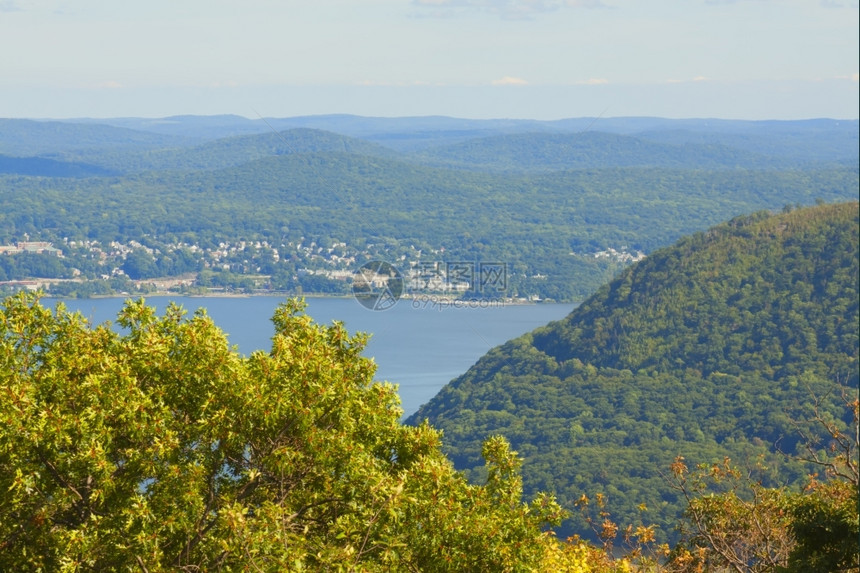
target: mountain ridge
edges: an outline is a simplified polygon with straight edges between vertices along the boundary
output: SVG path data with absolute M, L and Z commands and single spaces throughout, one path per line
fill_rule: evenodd
M 526 491 L 553 490 L 568 508 L 582 495 L 605 494 L 621 523 L 654 522 L 667 529 L 676 522 L 683 505 L 660 475 L 677 454 L 694 463 L 709 463 L 727 456 L 753 466 L 761 456 L 769 467 L 762 479 L 767 484 L 798 483 L 809 470 L 774 451 L 774 442 L 790 455 L 798 445 L 797 428 L 817 398 L 819 408 L 844 426 L 845 407 L 835 385 L 858 388 L 858 228 L 860 206 L 853 202 L 806 208 L 780 214 L 758 212 L 686 237 L 627 269 L 567 316 L 492 350 L 406 421 L 412 425 L 426 419 L 443 430 L 448 455 L 474 479 L 481 479 L 483 469 L 476 459 L 476 444 L 487 435 L 504 434 L 525 458 L 523 472 Z M 590 533 L 584 523 L 573 520 L 569 532 Z M 636 508 L 643 503 L 650 509 L 644 513 Z
M 711 129 L 708 121 L 582 118 L 565 122 L 566 131 L 535 121 L 440 118 L 368 118 L 345 116 L 250 120 L 236 116 L 183 117 L 121 121 L 125 127 L 54 122 L 17 122 L 20 129 L 33 129 L 30 139 L 0 128 L 0 145 L 16 150 L 0 191 L 6 210 L 0 214 L 0 240 L 10 243 L 28 237 L 54 243 L 70 256 L 46 266 L 26 258 L 4 260 L 0 271 L 9 279 L 86 277 L 89 281 L 108 280 L 121 291 L 138 290 L 115 276 L 132 250 L 150 262 L 136 279 L 217 268 L 222 286 L 294 291 L 307 270 L 320 271 L 319 280 L 303 285 L 314 292 L 347 293 L 345 274 L 369 258 L 419 264 L 419 260 L 504 261 L 509 267 L 506 297 L 581 301 L 632 259 L 729 217 L 758 210 L 855 198 L 858 175 L 856 163 L 833 161 L 829 158 L 856 156 L 857 122 L 822 121 L 777 123 L 718 122 L 719 132 L 743 142 L 749 149 L 711 145 L 715 132 L 665 133 L 667 141 L 656 141 L 653 130 L 682 126 L 697 130 Z M 250 241 L 262 248 L 226 264 L 215 245 Z M 127 128 L 157 125 L 189 128 L 182 137 L 131 131 Z M 216 138 L 210 136 L 250 124 L 263 133 Z M 310 244 L 340 243 L 337 253 L 307 253 Z M 811 161 L 789 156 L 819 146 L 824 158 Z M 92 243 L 125 245 L 103 258 Z M 647 137 L 594 130 L 598 127 L 619 131 L 652 130 Z M 773 157 L 757 153 L 758 148 L 773 149 Z M 191 255 L 167 255 L 189 247 Z M 28 149 L 39 154 L 22 158 Z
M 493 171 L 545 171 L 592 168 L 635 167 L 652 167 L 714 169 L 734 169 L 738 168 L 767 169 L 783 168 L 797 165 L 785 159 L 732 148 L 726 145 L 709 143 L 666 143 L 633 135 L 594 131 L 573 133 L 524 133 L 488 136 L 459 143 L 434 147 L 419 153 L 418 157 L 427 162 L 444 166 Z

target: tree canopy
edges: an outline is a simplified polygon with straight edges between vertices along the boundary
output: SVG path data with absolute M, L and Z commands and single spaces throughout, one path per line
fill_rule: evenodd
M 752 464 L 762 455 L 769 470 L 762 475 L 763 485 L 792 484 L 799 488 L 809 469 L 776 451 L 794 454 L 802 442 L 797 421 L 808 418 L 816 395 L 822 398 L 818 407 L 843 431 L 851 421 L 834 386 L 858 387 L 858 306 L 858 203 L 803 208 L 776 215 L 764 212 L 735 219 L 660 250 L 627 270 L 563 319 L 493 349 L 463 375 L 451 382 L 407 421 L 415 424 L 425 419 L 444 431 L 446 450 L 460 469 L 481 480 L 480 443 L 489 435 L 505 435 L 525 459 L 523 474 L 526 492 L 553 491 L 568 508 L 583 494 L 605 494 L 611 511 L 624 523 L 654 523 L 660 526 L 659 537 L 671 539 L 686 502 L 661 475 L 678 454 L 697 464 L 730 458 Z M 568 529 L 586 536 L 592 530 L 579 518 Z
M 398 399 L 392 386 L 373 382 L 375 364 L 360 355 L 365 337 L 349 336 L 342 325 L 320 326 L 302 312 L 302 302 L 288 301 L 277 310 L 271 351 L 241 357 L 202 310 L 189 318 L 175 305 L 159 316 L 141 300 L 127 302 L 113 329 L 109 323 L 91 327 L 80 315 L 42 307 L 35 295 L 21 294 L 4 300 L 0 316 L 0 569 L 6 571 L 74 571 L 163 570 L 524 571 L 537 566 L 549 545 L 542 527 L 561 518 L 561 509 L 549 496 L 539 496 L 529 505 L 522 504 L 518 459 L 501 437 L 484 443 L 489 475 L 484 485 L 470 485 L 440 451 L 440 433 L 428 426 L 401 426 Z
M 129 292 L 133 285 L 107 282 L 121 271 L 136 280 L 210 271 L 218 277 L 197 276 L 196 287 L 208 288 L 215 283 L 234 288 L 255 286 L 293 293 L 350 291 L 344 280 L 309 281 L 303 271 L 352 271 L 368 260 L 377 259 L 404 265 L 435 262 L 504 262 L 508 267 L 505 296 L 584 300 L 640 253 L 647 254 L 680 238 L 740 214 L 792 205 L 851 200 L 858 186 L 856 122 L 767 126 L 735 126 L 729 134 L 704 126 L 687 125 L 688 132 L 666 129 L 640 134 L 632 121 L 626 134 L 537 129 L 536 125 L 496 126 L 493 136 L 436 130 L 400 134 L 408 138 L 428 138 L 422 151 L 386 148 L 401 137 L 361 139 L 305 127 L 222 138 L 199 143 L 125 129 L 80 125 L 80 141 L 92 144 L 76 150 L 72 124 L 59 124 L 50 129 L 38 122 L 0 120 L 0 166 L 0 246 L 23 241 L 52 241 L 65 257 L 47 264 L 32 256 L 0 257 L 0 282 L 33 278 L 74 279 L 70 284 L 56 281 L 58 294 L 88 294 L 76 281 L 101 282 L 101 288 Z M 36 157 L 14 157 L 39 150 Z

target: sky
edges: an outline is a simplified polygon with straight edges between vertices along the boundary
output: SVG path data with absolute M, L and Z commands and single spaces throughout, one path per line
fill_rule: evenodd
M 0 0 L 0 117 L 61 118 L 235 114 L 253 118 L 345 113 L 386 117 L 442 115 L 466 118 L 560 119 L 574 117 L 655 116 L 677 118 L 779 119 L 858 118 L 858 1 L 850 0 L 249 0 Z

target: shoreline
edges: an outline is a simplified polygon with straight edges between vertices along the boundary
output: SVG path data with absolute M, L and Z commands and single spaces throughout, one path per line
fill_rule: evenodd
M 53 295 L 47 291 L 40 291 L 42 298 L 60 301 L 75 300 L 123 299 L 178 298 L 212 298 L 235 299 L 258 298 L 309 299 L 318 299 L 345 300 L 354 299 L 354 295 L 344 295 L 317 293 L 296 294 L 276 293 L 269 294 L 265 293 L 178 293 L 170 292 L 99 294 L 86 297 L 73 297 L 58 295 Z M 399 298 L 397 302 L 404 302 L 412 304 L 419 303 L 427 306 L 438 305 L 462 306 L 473 305 L 477 307 L 481 305 L 496 306 L 516 305 L 521 306 L 549 304 L 581 304 L 577 302 L 548 300 L 533 300 L 508 298 L 486 299 L 462 299 L 441 295 L 405 295 Z
M 41 297 L 60 300 L 112 299 L 163 298 L 167 297 L 188 298 L 229 298 L 280 297 L 284 299 L 298 298 L 311 299 L 345 299 L 356 298 L 353 293 L 291 293 L 284 291 L 265 291 L 261 289 L 251 292 L 229 291 L 220 288 L 207 292 L 181 292 L 159 289 L 148 292 L 131 293 L 124 291 L 109 293 L 99 293 L 81 297 L 52 293 L 47 287 L 56 282 L 84 282 L 72 279 L 46 279 L 40 278 L 14 281 L 3 281 L 0 285 L 19 287 L 17 291 L 24 290 L 41 293 Z M 582 301 L 560 301 L 552 299 L 531 299 L 522 297 L 460 298 L 449 293 L 421 292 L 423 293 L 404 293 L 397 300 L 408 301 L 413 304 L 434 305 L 460 305 L 479 304 L 502 305 L 572 304 L 581 304 Z M 14 294 L 14 290 L 7 294 L 0 293 L 0 297 Z

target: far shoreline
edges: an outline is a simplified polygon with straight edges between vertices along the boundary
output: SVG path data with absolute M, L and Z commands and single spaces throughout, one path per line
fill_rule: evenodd
M 321 299 L 342 300 L 355 299 L 354 295 L 347 294 L 306 293 L 300 294 L 274 293 L 225 293 L 221 292 L 205 293 L 183 293 L 167 292 L 96 294 L 85 297 L 74 297 L 52 294 L 48 291 L 33 291 L 40 293 L 41 297 L 58 301 L 116 299 L 184 298 L 194 299 L 205 298 L 231 299 L 269 298 L 298 299 Z M 405 296 L 398 298 L 398 303 L 402 301 L 410 302 L 419 301 L 425 302 L 428 306 L 432 304 L 443 305 L 476 305 L 487 304 L 491 306 L 501 306 L 512 305 L 522 306 L 548 304 L 580 304 L 580 301 L 558 301 L 550 299 L 531 300 L 522 298 L 477 299 L 463 299 L 441 295 L 417 295 Z M 9 293 L 1 296 L 10 296 L 15 293 Z

